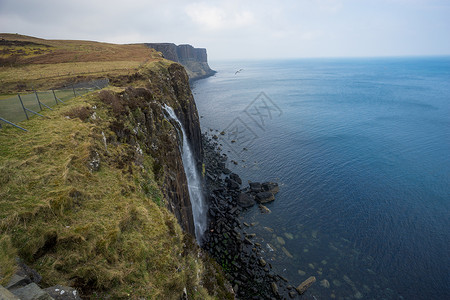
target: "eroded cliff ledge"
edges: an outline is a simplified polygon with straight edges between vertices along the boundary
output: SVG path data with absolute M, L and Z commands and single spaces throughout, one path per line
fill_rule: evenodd
M 209 67 L 207 60 L 207 54 L 206 49 L 202 48 L 195 48 L 192 46 L 187 44 L 181 45 L 176 45 L 172 43 L 145 43 L 146 46 L 162 53 L 165 58 L 172 61 L 177 62 L 181 64 L 185 67 L 190 79 L 195 80 L 207 77 L 215 74 L 216 72 Z

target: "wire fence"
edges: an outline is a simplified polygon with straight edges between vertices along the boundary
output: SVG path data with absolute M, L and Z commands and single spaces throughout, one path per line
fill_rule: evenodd
M 43 116 L 39 113 L 44 109 L 51 109 L 52 106 L 63 103 L 66 101 L 78 96 L 81 96 L 92 91 L 101 89 L 105 87 L 109 84 L 109 80 L 108 78 L 73 84 L 60 89 L 44 91 L 35 91 L 32 93 L 23 94 L 23 93 L 13 97 L 0 100 L 0 129 L 3 124 L 7 124 L 23 129 L 15 124 L 28 119 L 32 116 L 35 115 Z

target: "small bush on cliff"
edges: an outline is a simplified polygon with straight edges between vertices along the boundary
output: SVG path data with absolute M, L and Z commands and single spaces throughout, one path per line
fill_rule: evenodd
M 76 107 L 70 110 L 66 113 L 64 114 L 70 118 L 78 118 L 83 121 L 85 121 L 90 117 L 92 113 L 92 109 L 90 107 L 84 106 L 80 106 L 82 107 Z
M 119 115 L 124 113 L 125 109 L 123 103 L 117 94 L 112 92 L 108 90 L 104 90 L 99 93 L 99 99 L 103 102 L 107 104 L 111 107 L 114 114 Z

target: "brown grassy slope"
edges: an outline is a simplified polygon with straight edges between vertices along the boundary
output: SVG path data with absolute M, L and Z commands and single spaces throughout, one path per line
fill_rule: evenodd
M 21 35 L 0 33 L 0 40 L 23 42 L 26 44 L 8 45 L 2 46 L 2 50 L 5 49 L 17 50 L 12 53 L 0 53 L 0 57 L 4 57 L 11 56 L 13 53 L 17 55 L 20 63 L 31 64 L 36 64 L 78 62 L 116 61 L 134 61 L 143 62 L 153 57 L 155 51 L 141 44 L 125 45 L 89 41 L 67 40 L 49 40 Z M 27 52 L 18 52 L 16 51 L 26 47 L 28 45 L 33 46 L 37 49 L 41 49 L 42 53 L 38 54 Z
M 47 40 L 23 35 L 0 33 L 0 94 L 7 95 L 34 88 L 39 89 L 45 89 L 54 88 L 72 82 L 76 82 L 113 75 L 129 74 L 135 72 L 145 63 L 162 60 L 160 54 L 142 44 L 124 45 L 86 41 L 62 40 Z

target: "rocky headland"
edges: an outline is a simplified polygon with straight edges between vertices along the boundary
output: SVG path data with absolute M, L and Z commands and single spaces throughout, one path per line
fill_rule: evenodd
M 195 80 L 201 79 L 206 77 L 214 75 L 216 72 L 209 67 L 207 57 L 207 52 L 205 48 L 195 48 L 189 44 L 178 45 L 171 43 L 146 43 L 145 45 L 157 51 L 161 52 L 164 58 L 181 64 L 185 67 L 190 79 Z

